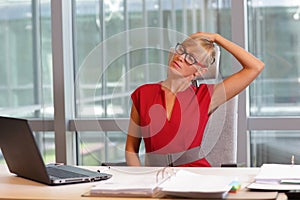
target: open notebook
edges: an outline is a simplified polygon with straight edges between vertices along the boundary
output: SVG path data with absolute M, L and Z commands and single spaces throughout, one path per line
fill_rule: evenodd
M 177 171 L 173 168 L 162 168 L 162 170 L 142 173 L 125 173 L 119 174 L 104 182 L 100 182 L 90 189 L 90 192 L 82 196 L 111 196 L 134 197 L 153 197 L 157 198 L 168 197 L 201 198 L 209 199 L 214 198 L 225 198 L 230 190 L 233 177 L 208 175 L 203 175 L 195 173 L 182 169 Z
M 95 181 L 105 180 L 111 178 L 110 174 L 96 172 L 73 166 L 58 164 L 50 164 L 46 166 L 45 165 L 27 120 L 7 117 L 0 117 L 0 146 L 1 150 L 10 172 L 14 173 L 19 176 L 50 185 L 54 185 L 71 183 L 75 183 Z

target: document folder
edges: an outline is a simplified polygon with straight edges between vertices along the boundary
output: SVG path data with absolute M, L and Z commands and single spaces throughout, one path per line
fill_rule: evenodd
M 230 184 L 234 178 L 225 176 L 203 175 L 184 170 L 175 171 L 175 168 L 164 168 L 158 171 L 136 174 L 124 174 L 120 176 L 114 176 L 109 180 L 97 183 L 94 187 L 92 187 L 89 193 L 90 196 L 111 196 L 134 197 L 153 197 L 157 198 L 168 197 L 201 198 L 209 199 L 214 198 L 225 198 L 231 188 Z

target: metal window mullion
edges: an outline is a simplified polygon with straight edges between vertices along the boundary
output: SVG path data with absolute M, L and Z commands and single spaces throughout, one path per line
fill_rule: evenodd
M 299 131 L 300 117 L 284 116 L 282 117 L 248 117 L 247 121 L 248 129 L 249 130 L 292 130 Z
M 176 27 L 176 13 L 175 0 L 172 0 L 171 3 L 171 15 L 172 23 L 173 27 L 171 27 L 172 29 L 177 30 Z
M 122 83 L 123 83 L 121 87 L 121 91 L 124 95 L 128 90 L 129 92 L 129 88 L 127 84 L 128 80 L 127 79 L 127 74 L 128 76 L 127 70 L 125 64 L 126 66 L 126 63 L 122 63 L 124 64 L 120 67 L 122 67 L 122 72 L 121 76 L 125 77 L 123 78 L 122 79 Z M 126 103 L 128 103 L 128 100 L 126 98 L 122 97 L 121 98 L 121 106 L 122 104 L 125 108 L 126 107 Z M 121 44 L 122 46 L 123 50 L 124 49 L 126 48 L 123 48 L 124 47 L 123 45 L 125 44 Z M 124 17 L 124 9 L 122 14 L 123 14 Z M 119 57 L 125 56 L 123 55 Z M 122 41 L 124 41 L 123 39 Z M 125 75 L 126 73 L 126 77 Z
M 249 142 L 247 132 L 247 114 L 246 110 L 247 104 L 247 90 L 239 94 L 238 99 L 238 136 L 237 149 L 238 147 L 237 156 L 237 161 L 240 163 L 246 163 L 248 167 L 250 163 L 249 148 Z M 247 48 L 246 41 L 246 23 L 245 19 L 246 13 L 246 0 L 240 1 L 231 1 L 232 14 L 231 18 L 232 28 L 232 40 L 237 44 L 243 47 Z M 233 69 L 237 69 L 241 67 L 239 63 L 235 60 L 233 60 Z
M 257 52 L 257 55 L 261 57 L 262 56 L 262 52 L 268 52 L 268 50 L 264 51 L 263 46 L 264 45 L 258 45 L 261 44 L 261 41 L 266 41 L 267 38 L 265 38 L 267 34 L 262 30 L 265 30 L 265 28 L 263 24 L 263 20 L 259 19 L 257 19 L 255 24 L 256 29 L 255 31 L 260 34 L 255 34 L 255 38 L 253 38 L 253 39 L 255 46 L 253 45 L 255 52 Z M 257 99 L 256 105 L 259 105 L 259 109 L 263 109 L 262 108 L 265 102 L 263 102 L 263 95 L 260 95 Z M 268 73 L 262 73 L 259 78 L 260 80 L 266 80 L 268 79 L 267 74 Z M 255 88 L 259 91 L 256 92 L 259 94 L 263 94 L 264 87 L 262 84 L 261 87 Z M 257 17 L 259 17 L 263 15 L 263 13 L 261 13 L 261 9 L 255 9 L 256 12 L 257 10 Z M 263 81 L 263 84 L 266 82 Z M 251 115 L 250 112 L 249 115 Z M 257 84 L 253 85 L 254 86 Z
M 125 61 L 126 64 L 125 69 L 126 73 L 130 71 L 130 56 L 129 51 L 130 53 L 129 40 L 129 32 L 128 34 L 129 28 L 129 20 L 128 11 L 127 0 L 124 0 L 124 17 L 125 37 L 126 37 L 124 41 L 125 41 L 125 50 L 126 48 Z M 128 75 L 126 77 L 126 86 L 127 91 L 130 91 L 131 86 L 130 83 L 130 73 L 128 73 Z
M 40 58 L 41 58 L 41 51 L 40 53 L 41 48 L 40 41 L 41 43 L 40 36 L 40 20 L 39 18 L 40 14 L 39 10 L 38 1 L 34 0 L 32 2 L 32 32 L 33 54 L 32 52 L 33 58 L 33 67 L 34 87 L 34 104 L 35 104 L 39 105 L 42 101 L 41 89 L 42 87 L 42 78 Z M 40 110 L 36 111 L 35 110 L 34 117 L 40 117 Z
M 217 24 L 216 30 L 213 30 L 218 33 L 221 32 L 221 28 L 222 26 L 220 18 L 220 13 L 221 9 L 225 7 L 225 4 L 224 6 L 225 2 L 223 5 L 222 2 L 218 1 L 217 4 L 216 13 L 215 17 L 216 15 L 216 26 Z
M 127 118 L 120 118 L 116 119 L 110 118 L 107 118 L 103 119 L 80 119 L 70 120 L 70 127 L 69 125 L 70 131 L 83 131 L 94 132 L 98 133 L 100 131 L 118 131 L 127 132 L 129 121 L 129 119 Z
M 145 41 L 144 39 L 145 44 L 145 48 L 143 49 L 145 54 L 145 69 L 144 67 L 145 73 L 145 78 L 146 82 L 149 82 L 150 80 L 150 73 L 149 66 L 150 68 L 149 61 L 149 55 L 148 44 L 149 46 L 148 37 L 148 16 L 147 11 L 146 0 L 143 0 L 142 3 L 143 22 L 144 30 L 144 35 Z
M 202 0 L 201 3 L 200 11 L 201 13 L 201 30 L 199 31 L 204 31 L 206 30 L 205 26 L 206 28 L 206 18 L 207 10 L 206 12 L 207 5 L 206 0 Z
M 7 92 L 7 98 L 8 102 L 7 103 L 7 107 L 15 107 L 14 102 L 14 85 L 12 77 L 16 76 L 13 73 L 13 66 L 12 59 L 10 59 L 10 52 L 11 52 L 10 48 L 13 48 L 11 44 L 11 38 L 13 37 L 11 33 L 10 35 L 10 28 L 9 26 L 10 24 L 8 19 L 5 23 L 5 26 L 1 27 L 2 29 L 4 28 L 5 29 L 4 34 L 5 39 L 3 40 L 5 41 L 4 44 L 5 51 L 3 52 L 4 54 L 5 59 L 3 65 L 5 66 L 6 72 L 5 84 L 6 84 L 3 88 L 3 90 Z
M 194 33 L 198 31 L 197 28 L 197 20 L 198 22 L 197 17 L 197 8 L 194 6 L 190 9 L 192 9 L 192 33 Z M 196 4 L 195 0 L 193 0 L 192 3 L 192 5 L 194 5 Z
M 98 119 L 93 120 L 83 119 L 70 120 L 70 131 L 123 131 L 127 132 L 127 127 L 129 122 L 129 118 L 120 118 L 116 119 L 112 118 L 107 118 L 103 119 Z M 270 117 L 251 117 L 247 119 L 248 129 L 255 130 L 294 130 L 299 131 L 300 117 L 276 117 L 278 118 Z M 51 130 L 53 126 L 53 122 L 51 120 L 45 121 L 45 126 L 43 126 L 39 120 L 35 121 L 36 120 L 30 120 L 30 124 L 33 130 L 37 131 L 42 130 Z
M 105 18 L 104 1 L 100 1 L 102 2 L 102 10 L 100 10 L 100 12 L 99 16 L 101 17 L 102 29 L 102 35 L 100 36 L 100 40 L 103 45 L 101 45 L 102 49 L 102 58 L 101 62 L 102 68 L 102 74 L 101 72 L 102 77 L 100 77 L 101 81 L 101 86 L 102 84 L 101 91 L 101 95 L 104 96 L 107 94 L 107 74 L 105 70 L 109 68 L 107 67 L 110 67 L 105 65 L 109 64 L 106 60 L 106 50 L 107 46 L 105 40 L 107 39 L 106 36 L 106 29 Z M 104 161 L 107 162 L 108 160 L 108 152 L 109 148 L 108 143 L 109 140 L 107 138 L 108 136 L 106 130 L 104 133 Z M 107 113 L 107 100 L 105 99 L 103 99 L 101 105 L 103 106 L 104 110 L 104 117 L 106 118 L 108 114 Z
M 55 148 L 56 162 L 62 163 L 73 164 L 75 163 L 74 150 L 75 139 L 73 134 L 68 131 L 68 120 L 74 118 L 74 82 L 73 78 L 74 74 L 72 54 L 72 10 L 71 1 L 51 0 L 51 17 L 52 39 L 52 48 L 53 70 L 53 81 L 54 103 L 54 121 L 55 143 Z
M 158 0 L 159 8 L 159 25 L 158 23 L 159 29 L 160 27 L 162 31 L 158 31 L 160 32 L 159 42 L 160 40 L 160 46 L 161 44 L 160 48 L 162 49 L 160 52 L 159 57 L 160 55 L 159 59 L 160 63 L 164 63 L 165 62 L 164 59 L 165 59 L 164 52 L 165 51 L 164 38 L 163 16 L 162 1 L 164 0 Z M 160 69 L 162 70 L 161 77 L 159 78 L 163 79 L 166 75 L 166 70 L 163 68 Z M 168 63 L 167 64 L 168 66 Z
M 77 48 L 74 47 L 72 52 L 73 57 L 74 75 L 74 100 L 76 96 L 76 100 L 77 99 L 81 89 L 80 90 L 81 85 L 79 84 L 78 83 L 78 88 L 75 88 L 76 82 L 75 72 L 77 73 L 76 69 L 77 69 L 78 66 L 77 59 L 75 59 L 77 55 Z M 80 155 L 79 133 L 76 131 L 75 130 L 74 137 L 74 141 L 75 139 L 74 146 L 74 154 L 76 162 L 77 165 L 81 164 L 83 159 Z M 76 6 L 76 1 L 73 1 L 72 6 L 72 32 L 73 36 L 72 38 L 73 44 L 76 44 L 77 33 L 76 29 L 77 29 L 76 25 L 77 25 L 75 20 L 76 18 L 76 10 L 77 4 Z M 79 105 L 76 105 L 74 108 L 74 116 L 76 116 L 77 117 L 79 113 L 78 109 Z M 70 120 L 69 123 L 70 125 Z
M 32 48 L 33 54 L 32 52 L 33 70 L 33 80 L 34 104 L 39 106 L 42 102 L 42 79 L 41 58 L 41 54 L 40 23 L 40 18 L 39 1 L 35 0 L 33 0 L 32 3 Z M 35 134 L 35 137 L 38 142 L 37 143 L 38 146 L 40 150 L 44 155 L 44 151 L 45 149 L 43 143 L 43 136 L 40 134 Z M 41 114 L 41 109 L 35 109 L 34 112 L 34 116 L 35 118 L 42 117 Z
M 187 8 L 186 3 L 183 3 L 182 11 L 182 15 L 183 27 L 183 32 L 184 34 L 188 34 L 187 29 Z

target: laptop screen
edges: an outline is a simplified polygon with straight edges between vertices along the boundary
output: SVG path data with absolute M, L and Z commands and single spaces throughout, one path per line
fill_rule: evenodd
M 30 128 L 26 120 L 22 119 L 0 117 L 0 125 L 1 129 L 0 134 L 0 145 L 2 153 L 9 168 L 11 172 L 23 177 L 31 179 L 37 180 L 50 181 L 46 171 L 44 166 L 44 162 L 41 156 L 38 148 L 36 144 Z
M 74 183 L 81 182 L 98 181 L 108 179 L 112 176 L 110 174 L 102 173 L 85 169 L 80 168 L 75 166 L 63 165 L 55 165 L 48 167 L 55 171 L 62 176 L 58 176 L 49 176 L 49 170 L 47 170 L 45 164 L 35 141 L 34 137 L 27 120 L 23 119 L 10 118 L 6 117 L 0 117 L 0 146 L 4 157 L 10 171 L 22 177 L 44 183 L 51 185 L 58 184 Z M 67 176 L 63 176 L 64 175 L 69 175 Z

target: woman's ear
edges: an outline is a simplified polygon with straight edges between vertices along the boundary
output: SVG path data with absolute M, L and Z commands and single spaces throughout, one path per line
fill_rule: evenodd
M 200 68 L 202 69 L 198 69 L 197 72 L 195 72 L 194 76 L 196 77 L 204 74 L 209 70 L 206 68 Z
M 196 77 L 201 75 L 201 72 L 197 71 L 198 72 L 194 73 L 195 78 Z
M 202 68 L 201 71 L 202 74 L 205 74 L 208 70 L 208 68 Z

